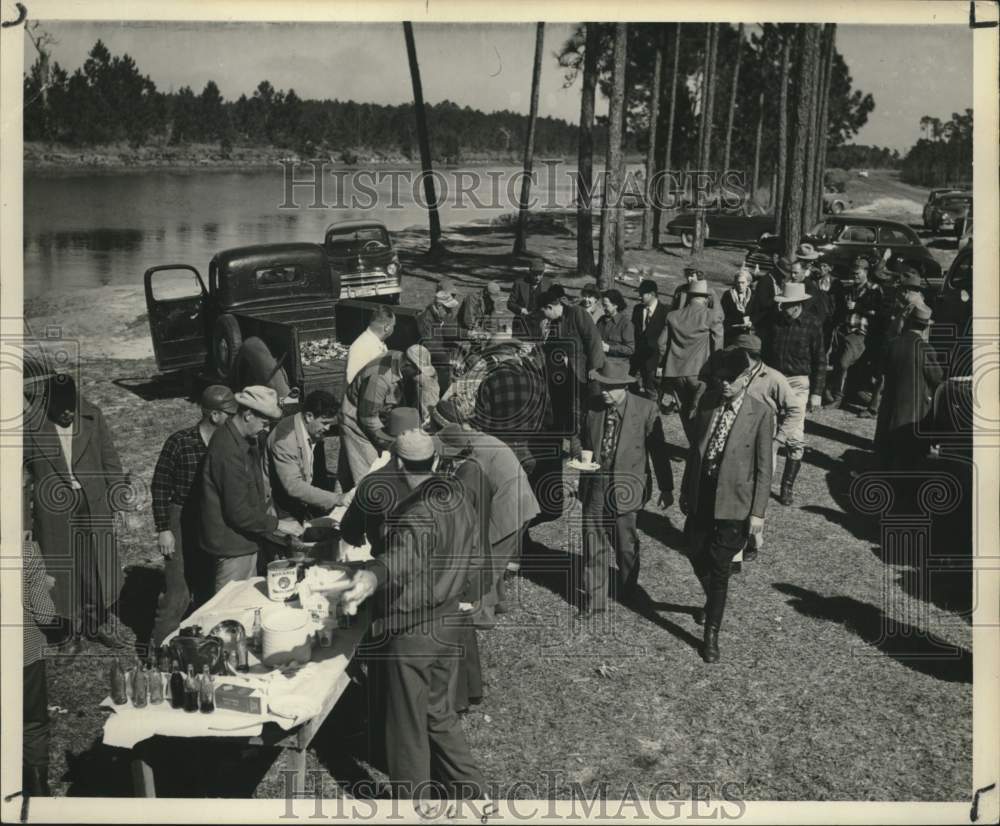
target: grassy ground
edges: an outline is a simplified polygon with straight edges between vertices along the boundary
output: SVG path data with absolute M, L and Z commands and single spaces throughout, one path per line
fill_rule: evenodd
M 844 411 L 824 411 L 809 418 L 807 452 L 792 508 L 771 501 L 762 556 L 732 581 L 719 666 L 703 665 L 696 649 L 700 631 L 690 613 L 703 599 L 682 550 L 682 518 L 675 504 L 663 513 L 651 505 L 640 519 L 643 588 L 649 598 L 639 609 L 616 608 L 603 634 L 575 630 L 571 614 L 579 577 L 580 516 L 577 502 L 558 520 L 531 530 L 537 547 L 516 582 L 516 609 L 480 638 L 487 697 L 463 722 L 485 776 L 505 789 L 522 780 L 521 797 L 566 797 L 577 782 L 590 794 L 603 782 L 609 797 L 620 796 L 629 782 L 644 796 L 660 781 L 739 783 L 747 800 L 948 800 L 966 796 L 971 782 L 971 633 L 958 587 L 926 597 L 915 583 L 915 570 L 882 549 L 878 521 L 855 513 L 849 503 L 850 474 L 867 468 L 873 424 Z M 51 660 L 49 692 L 53 711 L 52 772 L 54 793 L 61 795 L 129 795 L 128 753 L 100 744 L 104 714 L 95 705 L 106 694 L 106 651 L 91 643 L 87 655 L 70 662 Z M 147 483 L 164 437 L 197 416 L 181 388 L 154 382 L 155 365 L 145 359 L 87 359 L 82 368 L 83 392 L 106 412 L 125 465 Z M 418 254 L 426 239 L 422 232 L 403 233 L 399 239 L 407 274 L 405 304 L 426 300 L 440 275 L 449 274 L 464 292 L 491 278 L 511 279 L 510 233 L 484 227 L 445 233 L 451 256 L 436 264 Z M 140 640 L 148 633 L 161 576 L 148 508 L 142 526 L 122 537 L 126 577 L 120 611 L 127 626 Z M 307 758 L 342 783 L 368 775 L 365 741 L 350 731 L 362 699 L 350 688 Z M 287 759 L 230 750 L 211 757 L 224 793 L 279 797 Z M 571 287 L 575 239 L 552 225 L 528 244 Z M 677 245 L 653 252 L 627 251 L 628 266 L 656 266 L 665 285 L 677 283 L 689 255 Z M 714 281 L 729 280 L 743 251 L 710 247 L 698 260 Z M 664 418 L 677 483 L 682 475 L 684 437 L 675 415 Z M 952 645 L 950 660 L 930 657 L 933 645 Z M 174 768 L 191 763 L 191 749 L 174 756 Z M 206 793 L 193 784 L 177 793 Z

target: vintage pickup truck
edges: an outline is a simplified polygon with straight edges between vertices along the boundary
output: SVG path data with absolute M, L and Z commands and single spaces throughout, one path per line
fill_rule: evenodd
M 350 220 L 337 222 L 327 227 L 324 237 L 324 246 L 335 274 L 340 275 L 340 298 L 365 298 L 382 303 L 398 304 L 401 296 L 401 265 L 386 227 L 380 222 L 372 220 Z
M 296 387 L 303 394 L 322 388 L 342 396 L 347 346 L 363 330 L 376 306 L 374 302 L 354 299 L 340 300 L 343 276 L 331 262 L 326 245 L 308 243 L 282 243 L 234 248 L 216 254 L 209 264 L 206 283 L 198 269 L 185 263 L 152 267 L 145 272 L 144 283 L 149 323 L 156 361 L 160 372 L 199 371 L 208 379 L 238 387 L 253 384 L 271 384 L 281 394 Z M 397 323 L 388 347 L 401 350 L 420 339 L 415 318 L 419 309 L 396 307 Z

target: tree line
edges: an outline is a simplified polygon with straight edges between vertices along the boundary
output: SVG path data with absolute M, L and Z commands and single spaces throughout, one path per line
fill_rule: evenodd
M 963 114 L 953 113 L 951 120 L 944 122 L 937 118 L 928 116 L 921 118 L 920 124 L 923 135 L 911 149 L 901 164 L 901 178 L 908 183 L 931 187 L 972 182 L 973 141 L 973 109 L 966 109 Z

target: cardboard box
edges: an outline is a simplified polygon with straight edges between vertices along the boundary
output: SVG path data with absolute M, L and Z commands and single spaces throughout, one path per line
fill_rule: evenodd
M 260 689 L 247 686 L 231 684 L 222 684 L 215 689 L 215 702 L 216 708 L 257 715 L 265 714 L 266 708 L 266 703 Z

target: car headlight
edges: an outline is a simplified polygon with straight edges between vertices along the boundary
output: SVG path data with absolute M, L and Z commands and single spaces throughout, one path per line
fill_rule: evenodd
M 392 262 L 386 267 L 388 275 L 392 276 L 396 276 L 399 270 L 399 266 L 397 262 Z

